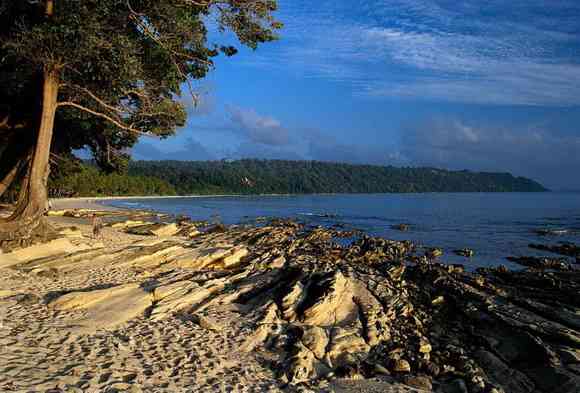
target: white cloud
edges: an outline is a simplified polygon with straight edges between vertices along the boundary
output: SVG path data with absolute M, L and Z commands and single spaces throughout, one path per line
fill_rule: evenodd
M 324 78 L 351 85 L 357 96 L 412 98 L 506 105 L 580 106 L 580 65 L 578 61 L 580 20 L 580 2 L 537 0 L 516 1 L 494 0 L 467 0 L 460 2 L 445 0 L 374 0 L 330 1 L 282 0 L 280 17 L 286 24 L 280 44 L 269 57 L 254 53 L 247 64 L 262 67 L 290 68 L 304 76 Z
M 272 117 L 260 115 L 253 109 L 247 109 L 233 106 L 229 106 L 227 110 L 231 119 L 235 126 L 233 130 L 239 130 L 253 142 L 268 145 L 278 146 L 287 144 L 289 140 L 288 130 L 283 127 L 279 121 Z
M 550 187 L 578 188 L 580 184 L 576 173 L 580 165 L 580 136 L 556 133 L 549 126 L 529 126 L 516 129 L 505 126 L 484 126 L 476 123 L 470 124 L 454 119 L 439 119 L 427 120 L 408 126 L 402 137 L 399 154 L 401 163 L 461 170 L 466 169 L 485 171 L 509 171 L 517 175 L 530 177 L 543 182 Z

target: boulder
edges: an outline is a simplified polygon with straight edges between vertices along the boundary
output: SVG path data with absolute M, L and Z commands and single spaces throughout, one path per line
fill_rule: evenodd
M 444 253 L 442 249 L 438 248 L 430 248 L 432 249 L 428 249 L 425 253 L 426 256 L 431 259 L 435 259 L 441 257 Z
M 474 250 L 466 248 L 462 249 L 454 250 L 454 253 L 459 256 L 464 256 L 462 257 L 470 258 L 474 256 L 475 254 Z

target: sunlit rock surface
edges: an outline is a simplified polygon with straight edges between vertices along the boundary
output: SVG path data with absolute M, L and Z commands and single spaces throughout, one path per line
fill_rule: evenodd
M 195 238 L 155 236 L 153 228 L 168 236 L 190 229 L 186 224 L 149 224 L 148 237 L 117 248 L 74 246 L 66 237 L 48 245 L 0 255 L 0 307 L 5 319 L 0 337 L 0 386 L 4 390 L 63 383 L 80 383 L 97 391 L 112 386 L 117 379 L 136 388 L 178 388 L 187 382 L 199 389 L 216 387 L 203 370 L 217 367 L 204 355 L 192 355 L 192 347 L 206 348 L 223 370 L 230 370 L 238 382 L 274 390 L 303 388 L 318 391 L 561 392 L 577 393 L 580 385 L 580 274 L 576 269 L 558 272 L 531 270 L 514 272 L 503 269 L 481 269 L 476 273 L 465 273 L 461 267 L 441 264 L 414 252 L 413 244 L 361 236 L 345 247 L 333 240 L 347 235 L 330 229 L 305 228 L 293 222 L 277 221 L 262 227 L 234 227 L 198 233 Z M 27 368 L 23 364 L 37 364 L 41 356 L 48 357 L 51 367 Z M 112 372 L 100 369 L 108 361 L 113 362 Z M 120 231 L 140 227 L 129 224 L 117 226 Z M 115 363 L 125 358 L 125 366 Z M 444 259 L 438 252 L 433 258 Z

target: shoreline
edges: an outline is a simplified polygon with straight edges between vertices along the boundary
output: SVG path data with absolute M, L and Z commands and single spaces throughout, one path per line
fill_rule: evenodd
M 442 194 L 447 195 L 451 194 L 455 195 L 484 194 L 527 194 L 574 193 L 580 193 L 580 191 L 570 190 L 559 191 L 548 190 L 546 191 L 521 191 L 473 192 L 441 192 L 437 191 L 421 192 L 398 192 L 370 193 L 365 192 L 357 193 L 279 193 L 257 194 L 206 194 L 176 195 L 156 195 L 138 196 L 134 195 L 128 196 L 108 196 L 86 197 L 81 197 L 49 198 L 51 202 L 88 200 L 94 201 L 105 200 L 123 200 L 146 199 L 176 199 L 199 198 L 251 197 L 273 197 L 296 196 L 325 196 L 348 195 L 354 196 L 363 195 L 421 195 Z
M 427 255 L 414 243 L 365 236 L 338 248 L 331 239 L 353 235 L 340 229 L 304 227 L 293 221 L 276 221 L 264 226 L 206 226 L 191 222 L 159 223 L 127 211 L 127 220 L 104 226 L 101 238 L 94 238 L 84 212 L 78 217 L 50 218 L 59 223 L 62 238 L 15 252 L 0 264 L 0 315 L 0 344 L 0 366 L 13 365 L 7 376 L 0 376 L 0 391 L 12 391 L 13 384 L 29 389 L 41 379 L 42 390 L 80 385 L 88 391 L 226 391 L 246 391 L 248 386 L 259 386 L 270 392 L 297 391 L 300 385 L 308 391 L 353 393 L 362 391 L 451 392 L 458 385 L 467 387 L 462 392 L 522 391 L 511 389 L 514 374 L 521 385 L 536 387 L 535 391 L 573 393 L 580 380 L 576 373 L 580 332 L 575 317 L 580 309 L 575 295 L 580 287 L 579 273 L 565 270 L 549 273 L 534 269 L 485 268 L 473 273 L 447 260 Z M 92 197 L 60 201 L 95 209 L 107 209 Z M 528 356 L 529 352 L 549 354 L 533 358 L 533 364 L 504 363 L 503 358 Z M 46 362 L 48 352 L 52 369 L 29 367 Z M 14 350 L 20 350 L 22 362 L 12 360 Z M 18 331 L 20 341 L 14 343 L 12 332 Z
M 381 195 L 411 195 L 416 196 L 420 195 L 443 194 L 447 195 L 452 194 L 456 195 L 471 194 L 521 194 L 540 193 L 538 192 L 427 192 L 417 193 L 325 193 L 303 194 L 215 194 L 203 195 L 199 194 L 191 195 L 169 195 L 165 196 L 161 195 L 150 196 L 110 196 L 88 197 L 54 198 L 48 198 L 53 206 L 51 210 L 80 209 L 94 209 L 99 206 L 104 211 L 133 210 L 132 208 L 115 206 L 105 204 L 106 201 L 129 200 L 176 199 L 215 198 L 240 198 L 263 197 L 289 197 L 312 196 L 338 196 Z M 559 193 L 580 193 L 580 191 L 546 191 L 541 194 Z

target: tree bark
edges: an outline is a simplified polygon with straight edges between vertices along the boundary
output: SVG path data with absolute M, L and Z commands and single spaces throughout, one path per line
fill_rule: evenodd
M 4 194 L 9 188 L 12 183 L 13 183 L 17 176 L 20 171 L 22 164 L 19 162 L 12 168 L 0 182 L 0 197 L 4 195 Z
M 6 143 L 6 147 L 0 154 L 0 197 L 3 197 L 13 183 L 17 183 L 21 181 L 25 170 L 29 162 L 32 155 L 32 150 L 35 145 L 34 137 L 33 130 L 27 130 L 13 137 L 1 142 Z
M 19 199 L 15 209 L 11 216 L 0 222 L 0 248 L 10 248 L 10 243 L 17 243 L 21 245 L 29 244 L 38 236 L 45 238 L 49 230 L 44 215 L 47 209 L 47 185 L 49 173 L 49 165 L 50 151 L 56 111 L 59 86 L 59 74 L 57 69 L 47 69 L 44 73 L 42 100 L 42 110 L 37 138 L 31 162 L 28 167 L 27 175 L 21 185 L 21 190 Z

